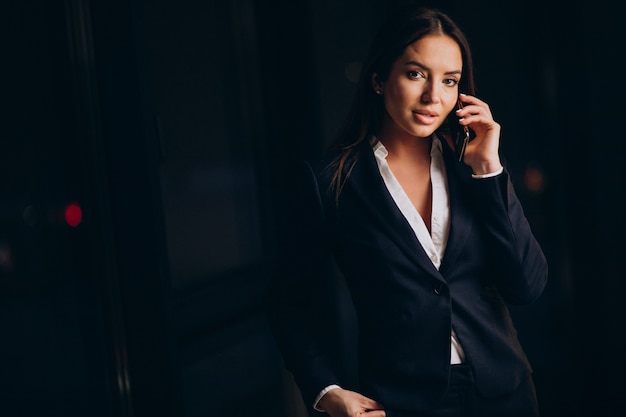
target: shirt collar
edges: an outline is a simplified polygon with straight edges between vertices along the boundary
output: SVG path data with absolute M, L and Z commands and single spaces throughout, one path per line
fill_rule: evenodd
M 377 158 L 385 159 L 388 155 L 388 151 L 380 140 L 377 137 L 373 136 L 370 142 L 372 145 L 372 149 L 374 153 Z M 443 150 L 441 142 L 437 136 L 433 134 L 432 139 L 431 149 L 430 153 L 431 157 L 436 153 L 441 155 Z

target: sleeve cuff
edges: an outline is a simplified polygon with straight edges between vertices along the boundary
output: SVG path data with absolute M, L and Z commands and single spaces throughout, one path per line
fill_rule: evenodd
M 503 172 L 504 168 L 502 166 L 500 169 L 494 172 L 485 174 L 472 174 L 472 178 L 477 179 L 481 179 L 494 177 L 501 174 Z
M 334 389 L 341 388 L 340 386 L 333 384 L 334 385 L 330 385 L 322 390 L 318 395 L 315 400 L 313 407 L 316 411 L 325 412 L 325 410 L 318 406 L 319 402 L 326 393 Z

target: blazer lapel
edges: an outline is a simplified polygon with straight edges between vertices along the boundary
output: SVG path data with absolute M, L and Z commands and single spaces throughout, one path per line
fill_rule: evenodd
M 395 203 L 388 191 L 381 176 L 373 153 L 370 148 L 362 148 L 359 158 L 350 176 L 349 183 L 357 198 L 363 202 L 363 208 L 371 211 L 371 216 L 380 222 L 380 229 L 389 234 L 393 240 L 414 263 L 430 275 L 437 279 L 442 280 L 438 270 L 434 266 L 424 250 L 408 222 Z
M 447 267 L 454 264 L 462 251 L 468 236 L 470 236 L 473 226 L 473 220 L 464 189 L 470 186 L 469 181 L 472 181 L 470 168 L 464 164 L 458 162 L 456 155 L 443 139 L 443 153 L 447 174 L 450 205 L 450 229 L 448 241 L 440 269 L 443 273 Z

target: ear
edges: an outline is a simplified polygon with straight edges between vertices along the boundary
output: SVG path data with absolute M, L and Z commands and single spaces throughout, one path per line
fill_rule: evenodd
M 384 87 L 383 83 L 380 79 L 379 75 L 376 73 L 372 73 L 371 82 L 372 87 L 375 93 L 379 95 L 383 95 L 383 87 Z

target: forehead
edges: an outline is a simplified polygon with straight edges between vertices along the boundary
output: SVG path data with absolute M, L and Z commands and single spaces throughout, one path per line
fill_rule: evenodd
M 415 62 L 423 65 L 435 70 L 449 71 L 460 70 L 463 64 L 462 55 L 460 47 L 455 40 L 446 35 L 428 35 L 421 38 L 407 46 L 399 60 L 400 65 L 404 65 L 411 62 Z

